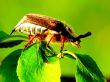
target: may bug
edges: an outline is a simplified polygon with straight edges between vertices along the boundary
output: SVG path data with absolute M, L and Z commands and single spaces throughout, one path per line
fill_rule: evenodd
M 15 31 L 26 33 L 30 36 L 31 36 L 27 44 L 25 45 L 27 46 L 32 43 L 35 39 L 36 38 L 40 39 L 38 40 L 43 40 L 47 41 L 48 45 L 51 41 L 60 41 L 61 43 L 61 49 L 60 51 L 61 53 L 64 47 L 64 42 L 69 41 L 67 42 L 72 42 L 74 44 L 78 47 L 80 47 L 81 38 L 84 38 L 92 34 L 90 33 L 92 32 L 88 32 L 82 35 L 76 36 L 77 35 L 73 34 L 75 32 L 72 32 L 71 28 L 69 26 L 62 22 L 53 18 L 42 15 L 36 14 L 28 14 L 24 16 L 21 20 L 15 27 L 12 31 L 11 34 Z

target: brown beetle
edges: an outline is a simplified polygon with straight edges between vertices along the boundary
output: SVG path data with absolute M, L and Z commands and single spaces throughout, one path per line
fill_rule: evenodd
M 80 47 L 80 39 L 83 38 L 87 37 L 87 36 L 91 35 L 91 32 L 87 32 L 87 33 L 82 35 L 76 36 L 69 27 L 69 26 L 58 20 L 42 15 L 36 14 L 29 14 L 25 15 L 12 31 L 11 34 L 15 31 L 21 32 L 29 34 L 30 38 L 28 42 L 25 47 L 32 43 L 36 37 L 37 38 L 40 40 L 44 40 L 47 41 L 48 45 L 51 41 L 60 41 L 61 43 L 61 49 L 60 51 L 61 53 L 64 47 L 64 42 L 68 41 L 73 43 L 74 44 L 78 47 Z

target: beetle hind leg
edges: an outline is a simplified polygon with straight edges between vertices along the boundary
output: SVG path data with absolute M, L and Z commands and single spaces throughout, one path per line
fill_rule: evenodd
M 34 39 L 37 37 L 37 33 L 36 35 L 29 35 L 29 39 L 27 43 L 25 45 L 23 49 L 23 50 L 32 43 L 33 43 Z

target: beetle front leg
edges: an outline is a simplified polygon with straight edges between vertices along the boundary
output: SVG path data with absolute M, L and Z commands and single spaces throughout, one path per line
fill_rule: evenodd
M 57 57 L 62 58 L 63 57 L 62 52 L 64 48 L 65 38 L 62 34 L 61 37 L 61 48 L 60 52 L 57 56 Z

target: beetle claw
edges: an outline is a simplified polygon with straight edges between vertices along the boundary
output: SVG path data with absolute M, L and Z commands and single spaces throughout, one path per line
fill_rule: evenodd
M 59 58 L 63 58 L 62 52 L 61 52 L 56 56 Z

